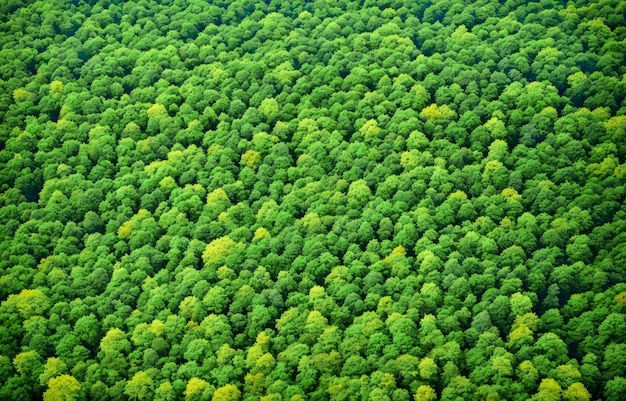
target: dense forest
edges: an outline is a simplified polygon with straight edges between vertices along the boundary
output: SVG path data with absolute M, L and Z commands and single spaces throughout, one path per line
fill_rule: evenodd
M 626 1 L 421 0 L 235 0 L 76 0 L 0 1 L 0 400 L 187 400 L 240 401 L 389 400 L 624 401 L 626 390 Z

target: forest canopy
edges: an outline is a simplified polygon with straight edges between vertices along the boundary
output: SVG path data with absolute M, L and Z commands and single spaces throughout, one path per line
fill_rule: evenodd
M 619 0 L 482 0 L 374 1 L 130 0 L 7 0 L 0 3 L 0 400 L 211 400 L 215 401 L 398 400 L 624 401 L 626 381 L 626 3 Z

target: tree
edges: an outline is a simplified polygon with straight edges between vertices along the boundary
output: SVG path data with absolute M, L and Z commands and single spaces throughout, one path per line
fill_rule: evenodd
M 278 117 L 280 109 L 278 102 L 273 98 L 265 98 L 261 103 L 259 107 L 259 111 L 264 115 L 271 121 Z
M 149 117 L 154 118 L 158 118 L 167 115 L 167 111 L 164 105 L 160 104 L 155 104 L 148 108 L 147 113 Z
M 214 401 L 232 401 L 237 400 L 241 397 L 241 393 L 236 386 L 231 384 L 226 384 L 228 385 L 218 388 L 214 393 L 212 399 Z
M 207 399 L 214 392 L 212 386 L 207 382 L 199 378 L 193 377 L 187 383 L 186 388 L 184 393 L 186 400 L 198 400 Z
M 456 376 L 451 379 L 449 384 L 442 390 L 441 399 L 444 400 L 454 400 L 458 398 L 467 398 L 471 397 L 474 391 L 476 386 L 469 381 L 466 377 L 460 376 Z
M 61 375 L 67 373 L 67 365 L 63 361 L 58 358 L 53 357 L 48 359 L 44 367 L 44 371 L 39 377 L 40 384 L 43 386 L 47 385 L 50 379 Z
M 79 392 L 81 388 L 81 384 L 72 376 L 65 374 L 51 379 L 48 383 L 48 390 L 46 390 L 43 396 L 45 401 L 71 401 L 79 399 Z
M 532 301 L 526 296 L 518 292 L 512 295 L 510 299 L 511 309 L 511 316 L 513 317 L 517 316 L 521 316 L 531 312 L 532 308 Z
M 442 119 L 449 119 L 457 115 L 456 113 L 446 105 L 439 106 L 437 104 L 433 104 L 423 109 L 419 114 L 424 117 L 430 121 L 434 121 Z
M 211 267 L 216 267 L 220 264 L 224 262 L 227 256 L 234 252 L 237 247 L 237 243 L 227 236 L 225 236 L 214 240 L 207 245 L 202 255 L 203 260 L 206 266 Z
M 42 315 L 50 306 L 48 298 L 41 290 L 35 289 L 34 290 L 28 289 L 24 289 L 18 294 L 14 295 L 10 295 L 6 302 L 15 306 L 22 317 L 25 319 L 35 315 Z
M 623 394 L 626 387 L 626 379 L 623 377 L 615 377 L 614 379 L 607 381 L 604 391 L 604 395 L 607 401 L 618 401 Z
M 167 401 L 174 400 L 176 397 L 173 386 L 170 382 L 166 381 L 166 382 L 161 383 L 155 392 L 155 400 L 163 401 Z
M 430 380 L 434 378 L 438 372 L 438 368 L 435 362 L 432 358 L 426 357 L 420 361 L 419 366 L 419 373 L 422 378 L 426 380 Z
M 138 372 L 126 383 L 125 392 L 131 399 L 135 399 L 140 400 L 147 399 L 151 397 L 153 390 L 154 383 L 149 374 L 143 371 Z
M 375 1 L 274 1 L 62 2 L 0 0 L 3 25 L 0 50 L 0 399 L 27 400 L 49 397 L 103 400 L 143 399 L 380 400 L 435 399 L 623 399 L 625 370 L 626 252 L 626 107 L 624 20 L 626 1 L 567 2 Z
M 534 397 L 538 400 L 543 401 L 561 400 L 561 388 L 557 382 L 552 379 L 543 379 L 540 384 L 538 391 Z
M 371 196 L 371 191 L 366 182 L 362 179 L 354 182 L 350 184 L 348 191 L 348 206 L 351 208 L 363 207 L 369 200 Z
M 591 398 L 591 394 L 587 390 L 582 383 L 577 382 L 570 385 L 567 389 L 563 391 L 563 398 L 568 401 L 589 401 Z
M 27 351 L 17 354 L 13 360 L 13 364 L 17 372 L 21 375 L 25 377 L 30 378 L 38 377 L 42 372 L 41 356 L 35 351 L 31 350 L 32 351 Z
M 420 386 L 419 386 L 416 392 L 414 397 L 415 401 L 433 401 L 437 399 L 437 396 L 435 390 L 431 387 L 426 385 L 422 385 Z

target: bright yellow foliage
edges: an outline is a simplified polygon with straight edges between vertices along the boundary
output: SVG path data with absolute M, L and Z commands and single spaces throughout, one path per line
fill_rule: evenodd
M 483 174 L 483 177 L 489 177 L 493 172 L 502 167 L 503 167 L 503 165 L 500 161 L 496 160 L 492 160 L 486 163 Z
M 318 233 L 324 230 L 324 226 L 318 214 L 316 213 L 307 213 L 302 219 L 302 225 L 306 228 L 309 233 Z
M 50 93 L 54 96 L 58 96 L 62 93 L 63 89 L 63 84 L 61 81 L 57 80 L 50 82 Z
M 118 232 L 118 236 L 121 240 L 122 239 L 129 237 L 131 233 L 132 229 L 132 225 L 130 220 L 125 222 L 119 227 Z
M 9 295 L 8 299 L 5 302 L 10 305 L 14 305 L 20 314 L 25 320 L 35 315 L 40 315 L 49 308 L 49 301 L 47 296 L 41 291 L 37 289 L 26 289 L 17 294 Z
M 221 366 L 227 364 L 236 353 L 236 351 L 227 344 L 225 343 L 220 346 L 220 347 L 216 352 L 216 357 L 218 365 Z
M 261 388 L 264 382 L 265 376 L 261 373 L 257 373 L 253 374 L 251 373 L 247 373 L 244 379 L 245 383 L 246 393 L 253 394 L 258 394 L 261 390 Z
M 141 209 L 127 221 L 122 224 L 118 229 L 118 236 L 120 239 L 127 238 L 131 233 L 134 227 L 138 225 L 141 221 L 151 217 L 151 213 L 145 209 Z
M 39 354 L 33 350 L 28 351 L 17 354 L 13 360 L 13 364 L 17 372 L 21 375 L 26 375 L 30 373 L 30 367 L 37 363 L 40 358 Z
M 241 157 L 241 163 L 248 167 L 253 168 L 251 169 L 256 169 L 259 164 L 261 161 L 261 154 L 258 152 L 254 150 L 247 150 Z
M 76 399 L 81 386 L 79 382 L 73 377 L 69 375 L 62 375 L 51 379 L 48 383 L 48 389 L 43 396 L 44 401 L 72 401 Z
M 512 331 L 509 335 L 509 341 L 512 345 L 521 340 L 529 341 L 532 342 L 533 338 L 533 333 L 528 326 L 524 324 L 520 324 L 519 326 Z
M 148 331 L 157 336 L 162 336 L 165 331 L 166 327 L 164 322 L 160 321 L 162 320 L 155 319 L 148 327 Z
M 227 236 L 226 236 L 215 239 L 206 246 L 205 250 L 202 255 L 205 265 L 214 266 L 223 263 L 224 259 L 235 249 L 237 243 Z
M 123 331 L 117 328 L 111 328 L 107 333 L 102 339 L 100 343 L 100 348 L 105 354 L 109 354 L 118 352 L 128 344 L 126 337 Z
M 271 353 L 267 352 L 260 357 L 256 360 L 255 367 L 254 371 L 259 371 L 269 375 L 275 364 L 275 360 Z
M 52 357 L 47 360 L 43 373 L 39 377 L 40 385 L 45 386 L 51 378 L 61 375 L 67 371 L 67 365 L 59 358 Z
M 521 200 L 521 196 L 515 189 L 511 188 L 504 188 L 501 193 L 501 194 L 508 202 L 513 203 L 519 203 Z
M 605 157 L 601 163 L 591 163 L 587 166 L 586 171 L 588 174 L 597 175 L 603 177 L 607 177 L 616 173 L 620 166 L 619 164 L 619 160 L 613 156 L 608 156 L 610 157 Z
M 270 117 L 276 114 L 279 110 L 279 106 L 277 101 L 273 98 L 267 98 L 262 101 L 260 106 L 259 107 L 259 111 L 267 117 Z
M 406 251 L 404 247 L 400 245 L 393 249 L 390 256 L 404 256 L 406 253 Z
M 231 280 L 235 278 L 233 277 L 236 277 L 234 270 L 226 266 L 220 266 L 222 267 L 218 268 L 216 272 L 218 279 L 223 280 Z
M 159 183 L 160 187 L 166 190 L 170 191 L 178 187 L 174 179 L 170 176 L 165 176 Z
M 227 212 L 221 212 L 218 216 L 218 221 L 222 223 L 228 223 L 230 220 L 230 218 Z
M 207 205 L 212 206 L 219 204 L 228 203 L 230 202 L 228 197 L 225 191 L 221 188 L 218 188 L 213 191 L 207 195 Z
M 420 375 L 423 379 L 428 380 L 435 377 L 436 373 L 437 375 L 438 368 L 434 360 L 429 357 L 424 357 L 420 362 L 418 366 Z
M 577 382 L 570 385 L 562 394 L 565 401 L 588 401 L 591 399 L 591 395 L 581 382 Z
M 535 313 L 530 312 L 524 314 L 520 316 L 516 316 L 514 323 L 512 327 L 514 329 L 518 328 L 520 325 L 524 325 L 528 327 L 532 331 L 536 329 L 537 323 L 539 319 Z
M 431 387 L 426 385 L 422 385 L 420 386 L 419 386 L 414 397 L 415 401 L 434 401 L 438 398 L 437 397 L 435 390 Z
M 519 367 L 521 371 L 524 375 L 535 375 L 538 373 L 536 369 L 533 365 L 531 361 L 528 360 L 522 361 L 519 366 Z
M 367 138 L 368 137 L 375 136 L 379 133 L 381 129 L 378 126 L 378 124 L 376 120 L 372 119 L 369 119 L 360 129 L 360 131 L 363 136 Z
M 26 101 L 31 99 L 33 95 L 32 93 L 22 88 L 18 88 L 13 91 L 13 97 L 16 103 L 17 102 L 21 102 Z
M 491 134 L 493 136 L 491 137 L 497 140 L 501 140 L 506 139 L 507 135 L 507 131 L 505 126 L 503 122 L 496 117 L 493 117 L 488 121 L 484 125 Z
M 621 292 L 614 297 L 614 302 L 619 305 L 626 305 L 626 292 Z
M 185 399 L 193 399 L 195 398 L 200 399 L 204 399 L 203 394 L 204 395 L 206 391 L 210 389 L 209 383 L 201 379 L 193 377 L 195 378 L 191 378 L 187 384 L 185 392 Z
M 264 228 L 262 227 L 260 227 L 256 229 L 254 234 L 253 241 L 258 241 L 264 239 L 270 239 L 271 237 L 270 233 Z
M 167 153 L 167 158 L 169 162 L 174 163 L 178 163 L 183 161 L 185 156 L 183 152 L 179 150 L 175 150 Z
M 150 395 L 154 383 L 151 377 L 145 372 L 139 370 L 126 384 L 125 389 L 125 393 L 131 397 L 131 399 L 136 399 L 140 400 L 147 399 Z
M 322 298 L 326 295 L 324 287 L 318 285 L 314 285 L 309 291 L 309 297 L 313 300 Z
M 453 200 L 464 201 L 468 199 L 466 194 L 464 191 L 458 190 L 449 195 L 448 199 Z
M 174 390 L 170 382 L 166 381 L 161 384 L 157 389 L 155 393 L 156 393 L 157 399 L 164 400 L 171 400 L 175 399 L 175 395 Z
M 513 368 L 510 359 L 504 356 L 494 356 L 492 359 L 492 369 L 496 371 L 499 375 L 504 376 L 511 376 L 513 373 Z
M 536 398 L 541 401 L 556 401 L 560 400 L 561 388 L 555 380 L 547 378 L 549 379 L 543 379 L 540 384 L 538 393 L 536 394 Z
M 614 141 L 618 140 L 625 141 L 626 139 L 626 115 L 622 115 L 620 116 L 616 116 L 612 117 L 604 123 L 604 125 L 607 131 L 611 136 Z
M 213 395 L 212 401 L 234 401 L 240 399 L 241 393 L 235 385 L 231 384 L 228 384 L 224 386 L 217 389 Z
M 412 170 L 420 165 L 420 159 L 419 161 L 420 152 L 414 149 L 402 152 L 400 162 L 401 166 L 407 170 Z
M 434 103 L 420 111 L 420 115 L 426 118 L 430 121 L 435 121 L 441 119 L 448 119 L 453 117 L 457 114 L 446 105 L 439 106 Z
M 282 396 L 279 394 L 274 393 L 264 396 L 260 397 L 260 401 L 282 401 Z M 330 386 L 329 388 L 329 394 L 330 392 Z
M 147 111 L 148 116 L 151 117 L 159 117 L 167 114 L 167 110 L 166 110 L 165 106 L 164 106 L 160 104 L 153 104 Z

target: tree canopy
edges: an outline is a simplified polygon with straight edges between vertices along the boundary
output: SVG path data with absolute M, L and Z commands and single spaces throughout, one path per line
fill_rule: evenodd
M 229 400 L 233 401 L 364 400 L 623 400 L 626 389 L 626 2 L 616 0 L 523 2 L 518 0 L 364 1 L 139 0 L 45 1 L 6 0 L 0 6 L 0 400 Z

